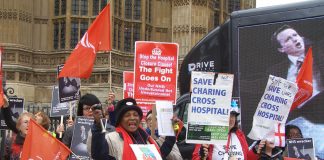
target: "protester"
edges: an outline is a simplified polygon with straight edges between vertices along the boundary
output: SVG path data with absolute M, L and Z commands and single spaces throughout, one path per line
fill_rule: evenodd
M 260 156 L 260 160 L 283 160 L 282 151 L 283 150 L 279 147 L 277 147 L 275 146 L 273 141 L 267 140 L 261 140 L 259 143 L 257 148 L 256 148 L 258 156 L 259 154 Z
M 153 116 L 152 111 L 153 110 L 149 110 L 146 116 L 147 125 L 146 132 L 149 134 L 147 135 L 151 135 L 151 129 L 153 129 L 155 133 L 155 135 L 153 137 L 155 141 L 156 141 L 159 146 L 161 146 L 165 140 L 165 136 L 159 136 L 158 133 L 158 128 L 157 124 L 154 128 L 153 123 L 153 119 L 154 117 L 157 122 L 157 118 Z M 172 151 L 172 154 L 168 154 L 170 155 L 166 157 L 167 160 L 171 160 L 175 159 L 179 160 L 183 159 L 181 155 L 178 147 L 176 146 L 178 145 L 173 145 Z M 181 120 L 176 120 L 179 121 Z M 177 132 L 179 131 L 175 131 Z M 176 134 L 178 133 L 174 133 Z
M 47 130 L 49 129 L 50 123 L 51 123 L 49 118 L 44 112 L 40 111 L 36 113 L 35 116 L 36 122 L 41 125 L 41 126 Z
M 146 122 L 147 126 L 145 130 L 150 136 L 151 134 L 151 129 L 153 124 L 152 115 L 152 110 L 151 110 L 147 112 L 146 118 Z M 158 133 L 157 129 L 153 129 L 155 130 L 155 136 L 158 137 Z
M 286 139 L 290 139 L 303 138 L 302 132 L 301 132 L 300 128 L 294 125 L 286 125 L 285 129 Z
M 115 98 L 115 93 L 111 92 L 108 95 L 108 97 L 107 101 L 108 105 L 106 109 L 105 110 L 105 115 L 109 117 L 110 123 L 111 125 L 115 125 L 116 121 L 115 123 L 115 112 L 114 110 L 116 105 L 118 101 Z
M 5 97 L 4 99 L 5 103 L 2 109 L 1 110 L 4 117 L 5 122 L 8 128 L 14 132 L 15 134 L 13 137 L 10 154 L 10 159 L 13 160 L 18 160 L 20 159 L 20 155 L 22 151 L 23 144 L 28 130 L 28 126 L 30 118 L 36 119 L 34 118 L 36 117 L 32 114 L 27 112 L 22 113 L 19 117 L 17 121 L 17 123 L 13 121 L 7 98 Z
M 36 113 L 35 116 L 36 122 L 41 125 L 44 129 L 48 130 L 50 126 L 51 122 L 49 117 L 48 116 L 48 115 L 41 111 L 40 111 Z M 54 137 L 56 137 L 56 133 L 55 132 L 47 131 Z
M 91 94 L 84 94 L 80 99 L 78 103 L 77 116 L 83 116 L 88 118 L 92 118 L 93 117 L 93 113 L 92 106 L 100 104 L 101 107 L 101 105 L 100 101 L 95 95 Z M 70 147 L 73 135 L 74 125 L 72 125 L 66 129 L 66 131 L 63 136 L 62 141 L 66 146 Z M 107 131 L 109 132 L 114 131 L 115 128 L 109 124 L 107 124 Z M 61 130 L 65 127 L 62 125 L 60 125 L 57 130 L 58 131 L 63 131 Z M 69 124 L 73 123 L 74 122 L 68 121 Z M 102 106 L 101 109 L 102 111 Z
M 103 134 L 101 131 L 100 118 L 102 117 L 102 113 L 96 110 L 94 113 L 95 123 L 92 128 L 92 135 L 89 134 L 88 143 L 88 149 L 93 159 L 108 159 L 114 158 L 120 160 L 131 160 L 136 159 L 134 154 L 129 144 L 153 144 L 160 153 L 162 158 L 164 159 L 168 156 L 173 157 L 172 154 L 173 154 L 172 149 L 176 141 L 176 136 L 166 136 L 164 143 L 160 146 L 156 143 L 152 137 L 146 133 L 144 129 L 140 127 L 140 122 L 143 116 L 143 112 L 137 105 L 136 101 L 131 98 L 127 98 L 118 102 L 115 109 L 116 115 L 116 131 L 114 132 Z
M 5 121 L 9 129 L 13 131 L 13 132 L 18 135 L 13 136 L 12 152 L 14 152 L 11 154 L 20 153 L 21 148 L 18 146 L 22 145 L 20 146 L 22 147 L 27 130 L 29 121 L 30 117 L 31 118 L 35 119 L 37 123 L 41 125 L 44 129 L 48 130 L 50 125 L 50 120 L 49 118 L 44 112 L 40 111 L 33 115 L 30 113 L 25 112 L 20 115 L 18 119 L 17 124 L 13 121 L 11 113 L 12 113 L 10 107 L 9 109 L 9 104 L 7 99 L 5 96 L 5 104 L 2 110 L 2 112 L 4 116 Z M 51 133 L 55 138 L 55 133 Z M 14 158 L 17 155 L 13 155 Z
M 193 160 L 220 160 L 224 159 L 225 155 L 228 155 L 229 159 L 230 159 L 253 160 L 258 158 L 258 155 L 251 150 L 250 151 L 244 134 L 238 127 L 238 122 L 237 117 L 239 114 L 237 110 L 232 108 L 230 114 L 229 129 L 228 140 L 228 144 L 231 146 L 226 146 L 217 144 L 213 145 L 202 144 L 197 144 L 193 153 Z
M 285 128 L 285 138 L 288 139 L 294 139 L 303 138 L 302 132 L 301 131 L 299 127 L 294 125 L 286 125 Z M 288 156 L 288 152 L 287 145 L 283 153 L 283 156 L 286 157 Z

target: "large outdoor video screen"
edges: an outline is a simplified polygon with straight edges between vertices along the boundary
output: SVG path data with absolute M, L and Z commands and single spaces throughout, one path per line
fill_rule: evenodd
M 307 101 L 291 112 L 288 117 L 287 124 L 293 124 L 299 127 L 302 131 L 303 136 L 307 138 L 313 138 L 317 156 L 324 160 L 324 26 L 324 16 L 316 16 L 314 17 L 301 18 L 282 21 L 255 24 L 251 25 L 237 26 L 234 37 L 237 38 L 237 45 L 235 45 L 234 52 L 237 51 L 238 59 L 234 58 L 237 62 L 237 76 L 239 75 L 238 83 L 239 93 L 242 108 L 241 121 L 242 127 L 246 135 L 250 132 L 252 125 L 253 117 L 257 106 L 264 92 L 268 78 L 270 74 L 276 76 L 284 78 L 293 81 L 296 79 L 296 68 L 292 65 L 297 63 L 295 56 L 287 56 L 297 54 L 297 50 L 305 48 L 305 53 L 309 47 L 313 47 L 313 96 Z M 292 28 L 279 36 L 273 37 L 274 33 L 283 26 Z

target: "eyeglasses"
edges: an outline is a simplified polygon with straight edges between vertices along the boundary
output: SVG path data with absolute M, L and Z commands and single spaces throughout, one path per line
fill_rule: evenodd
M 86 111 L 90 111 L 91 107 L 92 106 L 86 106 L 82 108 L 84 109 L 82 110 Z
M 287 135 L 291 138 L 302 138 L 301 134 L 299 133 L 290 133 Z
M 83 105 L 83 110 L 86 111 L 90 111 L 91 108 L 91 111 L 97 110 L 97 109 L 101 110 L 102 109 L 102 105 L 100 104 L 95 104 L 91 106 L 85 105 L 84 107 Z

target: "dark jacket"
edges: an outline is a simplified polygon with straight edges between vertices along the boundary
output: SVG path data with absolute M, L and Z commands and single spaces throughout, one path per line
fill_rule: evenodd
M 282 151 L 282 149 L 278 147 L 275 147 L 272 151 L 272 156 L 270 156 L 264 153 L 261 153 L 260 160 L 283 160 Z
M 19 160 L 20 158 L 20 153 L 22 152 L 22 148 L 24 143 L 25 137 L 21 136 L 20 132 L 19 131 L 16 127 L 16 122 L 14 122 L 12 118 L 11 110 L 8 106 L 7 108 L 2 108 L 1 111 L 4 117 L 5 122 L 8 128 L 14 132 L 17 135 L 13 137 L 13 142 L 10 149 L 9 148 L 10 158 L 12 160 Z

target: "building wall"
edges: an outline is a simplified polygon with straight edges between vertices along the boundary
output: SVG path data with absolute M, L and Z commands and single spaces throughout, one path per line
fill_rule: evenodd
M 63 64 L 77 43 L 100 11 L 106 4 L 107 0 L 0 0 L 0 44 L 4 49 L 3 61 L 4 75 L 8 87 L 15 89 L 13 95 L 25 98 L 26 104 L 50 104 L 52 86 L 56 84 L 56 65 Z M 96 61 L 92 76 L 88 79 L 82 81 L 81 93 L 94 93 L 104 102 L 107 97 L 107 93 L 111 90 L 116 93 L 118 99 L 122 99 L 122 71 L 133 70 L 134 44 L 137 40 L 172 42 L 180 43 L 180 62 L 189 51 L 201 38 L 218 25 L 223 23 L 228 17 L 230 11 L 240 8 L 251 8 L 255 6 L 255 0 L 126 0 L 110 0 L 111 4 L 112 24 L 112 42 L 113 50 L 109 52 L 98 52 Z

